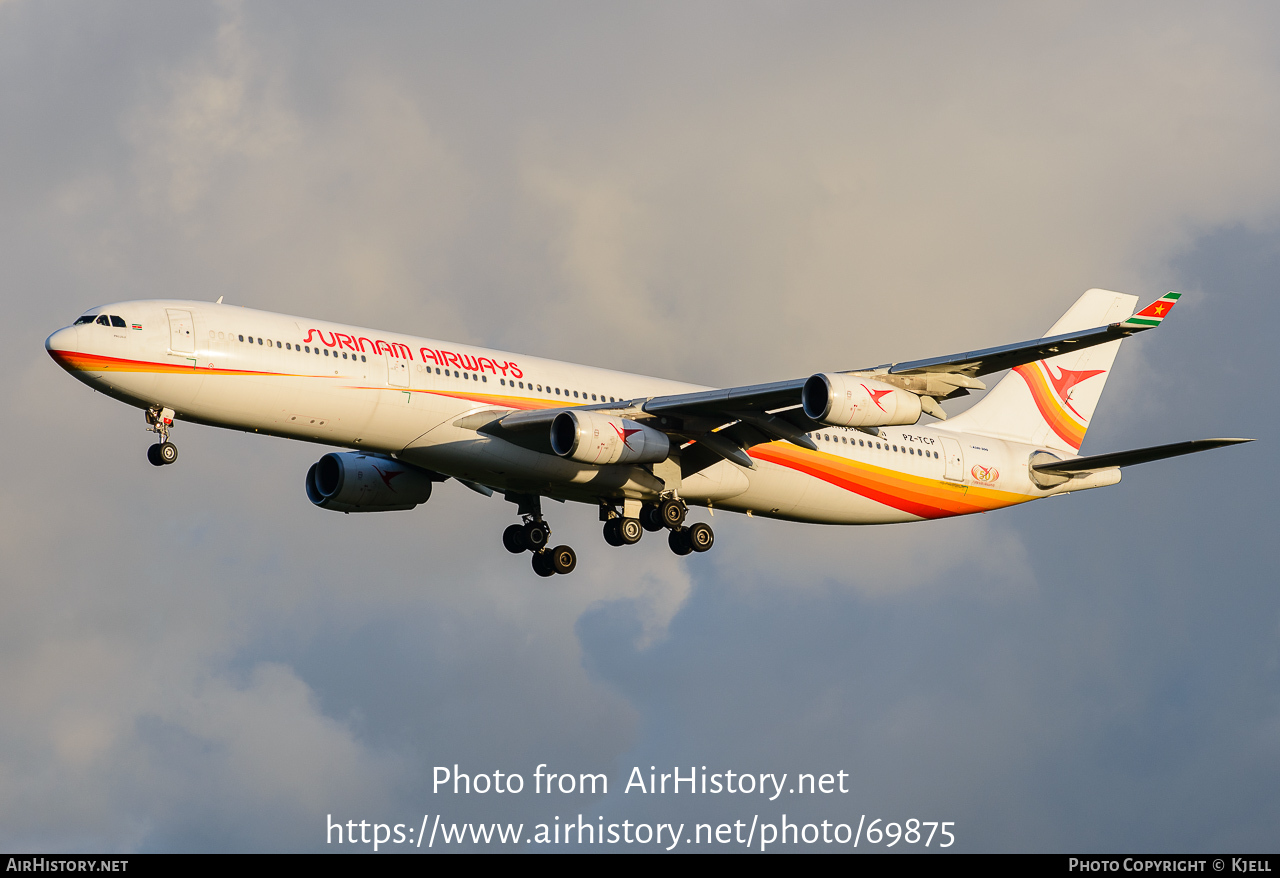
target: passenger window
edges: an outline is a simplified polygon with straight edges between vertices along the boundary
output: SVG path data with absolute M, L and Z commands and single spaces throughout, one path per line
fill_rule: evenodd
M 276 340 L 275 345 L 277 349 L 281 348 L 281 342 Z
M 239 335 L 238 338 L 239 342 L 244 342 L 244 340 L 245 340 L 243 335 Z
M 258 337 L 257 342 L 257 343 L 260 347 L 263 343 L 262 337 Z
M 481 379 L 482 383 L 487 383 L 487 376 L 483 375 L 481 375 Z
M 349 358 L 348 357 L 347 353 L 345 352 L 343 352 L 342 357 L 345 359 Z
M 96 323 L 102 325 L 107 326 L 111 325 L 107 315 L 101 315 L 97 318 Z
M 329 350 L 326 348 L 323 353 L 324 356 L 329 356 L 330 354 Z

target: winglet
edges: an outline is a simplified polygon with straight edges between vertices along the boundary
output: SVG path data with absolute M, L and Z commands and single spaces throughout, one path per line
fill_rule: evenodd
M 1167 315 L 1179 298 L 1181 294 L 1177 292 L 1168 292 L 1161 298 L 1120 324 L 1122 329 L 1138 331 L 1157 327 Z

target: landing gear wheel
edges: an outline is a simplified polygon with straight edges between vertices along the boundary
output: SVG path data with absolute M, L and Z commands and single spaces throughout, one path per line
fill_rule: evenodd
M 687 542 L 693 550 L 700 553 L 709 550 L 714 542 L 714 535 L 712 530 L 706 523 L 698 522 L 685 530 Z
M 151 444 L 147 450 L 147 460 L 153 465 L 158 467 L 164 465 L 164 461 L 160 458 L 160 448 L 159 444 Z
M 619 531 L 618 525 L 621 519 L 613 518 L 606 521 L 603 528 L 603 533 L 605 541 L 612 546 L 618 547 L 625 544 Z
M 163 465 L 168 465 L 176 462 L 178 455 L 178 451 L 174 443 L 166 441 L 157 446 L 158 450 L 157 455 Z
M 504 547 L 510 552 L 514 554 L 519 554 L 526 551 L 524 543 L 524 529 L 523 525 L 517 524 L 512 524 L 503 531 L 502 539 Z
M 661 502 L 658 509 L 663 526 L 673 529 L 678 529 L 683 525 L 687 512 L 687 507 L 681 501 L 674 499 L 668 499 Z
M 553 576 L 556 572 L 553 566 L 552 558 L 550 552 L 538 552 L 533 554 L 532 561 L 533 570 L 541 577 L 548 577 Z
M 638 519 L 623 518 L 619 520 L 618 533 L 622 541 L 627 545 L 638 543 L 643 534 L 643 527 Z
M 522 536 L 525 549 L 537 553 L 545 548 L 550 536 L 549 530 L 544 523 L 535 521 L 522 526 Z
M 669 532 L 668 543 L 671 551 L 678 556 L 682 556 L 690 554 L 693 550 L 688 538 L 688 531 L 682 529 L 680 530 L 673 530 Z
M 650 532 L 657 532 L 665 527 L 658 506 L 651 505 L 647 505 L 642 508 L 639 519 L 644 529 Z
M 551 558 L 551 565 L 555 573 L 562 574 L 567 574 L 572 572 L 576 566 L 576 554 L 572 548 L 566 545 L 562 545 L 555 548 L 548 553 Z

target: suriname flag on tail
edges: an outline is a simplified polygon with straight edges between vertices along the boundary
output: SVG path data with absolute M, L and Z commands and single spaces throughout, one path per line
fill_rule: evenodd
M 1137 330 L 1153 328 L 1159 325 L 1180 297 L 1180 292 L 1169 292 L 1161 298 L 1120 324 L 1123 329 Z

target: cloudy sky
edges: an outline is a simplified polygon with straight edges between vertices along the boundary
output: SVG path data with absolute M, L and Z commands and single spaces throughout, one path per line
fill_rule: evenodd
M 956 821 L 957 849 L 972 851 L 1273 851 L 1280 817 L 1280 640 L 1273 387 L 1280 244 L 1280 16 L 1272 4 L 1137 4 L 563 3 L 81 3 L 0 1 L 0 245 L 9 343 L 0 346 L 6 475 L 0 490 L 0 848 L 48 851 L 324 851 L 325 817 L 417 825 L 423 815 L 535 823 L 582 813 L 638 821 L 919 819 Z M 1155 297 L 1172 288 L 1187 293 L 1172 321 L 1124 347 L 1083 450 L 1092 453 L 1207 436 L 1257 436 L 1255 445 L 1130 469 L 1120 486 L 965 520 L 846 530 L 717 515 L 714 551 L 680 560 L 652 537 L 625 551 L 605 546 L 592 508 L 554 506 L 552 523 L 581 556 L 574 575 L 542 581 L 499 545 L 514 508 L 447 482 L 416 512 L 343 517 L 311 507 L 302 490 L 316 447 L 180 424 L 181 464 L 158 471 L 146 463 L 142 415 L 71 380 L 43 352 L 42 339 L 91 305 L 149 296 L 213 299 L 717 385 L 773 380 L 1038 336 L 1088 287 Z M 760 772 L 849 772 L 849 794 L 791 801 L 622 795 L 632 765 Z M 608 772 L 609 797 L 434 796 L 433 766 L 470 770 Z

